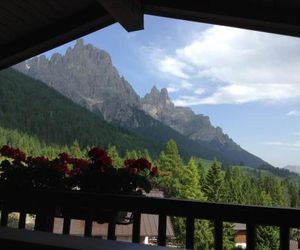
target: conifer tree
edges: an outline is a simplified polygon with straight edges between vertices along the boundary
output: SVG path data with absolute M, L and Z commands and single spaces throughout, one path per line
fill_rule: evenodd
M 109 146 L 107 150 L 108 155 L 110 156 L 113 162 L 114 166 L 118 168 L 122 167 L 123 163 L 123 159 L 120 157 L 116 146 L 109 145 Z
M 159 181 L 164 188 L 167 195 L 175 197 L 179 194 L 180 186 L 180 181 L 183 171 L 183 163 L 179 153 L 177 145 L 175 141 L 174 140 L 170 140 L 166 145 L 165 149 L 162 151 L 158 160 L 158 166 L 160 170 L 161 170 L 163 174 L 159 180 Z
M 219 165 L 216 160 L 215 160 L 212 165 L 207 174 L 205 183 L 203 189 L 206 196 L 209 201 L 213 201 L 216 202 L 221 201 L 224 195 L 224 175 L 221 169 L 220 163 Z

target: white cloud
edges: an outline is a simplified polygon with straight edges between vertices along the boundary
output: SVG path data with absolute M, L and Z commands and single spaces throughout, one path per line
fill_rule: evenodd
M 288 112 L 287 115 L 290 116 L 300 116 L 300 110 L 292 110 Z
M 194 93 L 198 95 L 201 95 L 205 93 L 205 89 L 203 88 L 198 88 L 194 90 Z
M 177 106 L 191 106 L 201 104 L 202 99 L 200 97 L 194 96 L 179 96 L 179 97 L 173 100 L 174 104 Z
M 277 101 L 282 101 L 294 97 L 300 96 L 300 89 L 298 86 L 291 84 L 254 84 L 250 85 L 234 84 L 228 84 L 230 85 L 218 87 L 216 91 L 211 95 L 207 97 L 202 97 L 193 95 L 191 96 L 180 96 L 174 101 L 177 103 L 181 103 L 185 106 L 189 106 L 203 104 L 239 104 L 256 101 L 268 101 L 272 102 Z M 195 94 L 203 94 L 204 92 L 201 93 L 201 88 L 200 92 L 194 91 Z M 289 115 L 292 115 L 290 111 Z
M 168 92 L 172 93 L 173 92 L 177 92 L 181 90 L 189 90 L 193 89 L 194 85 L 190 83 L 185 80 L 180 81 L 182 82 L 179 81 L 175 83 L 177 84 L 170 84 L 167 88 Z
M 296 140 L 298 141 L 291 143 L 278 141 L 274 141 L 264 142 L 265 145 L 275 146 L 286 147 L 290 148 L 297 149 L 299 148 L 300 150 L 300 140 Z
M 160 61 L 159 66 L 159 67 L 161 71 L 169 74 L 179 78 L 188 79 L 189 77 L 189 75 L 185 73 L 184 74 L 184 69 L 186 66 L 186 64 L 185 63 L 175 59 L 175 58 L 170 57 L 166 57 Z
M 247 85 L 243 84 L 230 84 L 226 86 L 218 87 L 216 91 L 211 95 L 200 100 L 202 101 L 198 104 L 225 104 L 223 103 L 232 104 L 239 104 L 256 101 L 267 101 L 271 102 L 288 100 L 287 99 L 300 96 L 300 89 L 297 85 L 291 84 L 251 84 Z
M 274 102 L 286 100 L 300 96 L 300 53 L 300 39 L 296 38 L 265 33 L 220 26 L 214 26 L 202 32 L 192 41 L 184 47 L 176 49 L 173 54 L 168 54 L 160 57 L 158 64 L 158 69 L 162 72 L 181 79 L 188 79 L 192 80 L 205 78 L 221 84 L 214 88 L 211 95 L 201 98 L 194 96 L 186 96 L 177 98 L 177 103 L 184 103 L 188 105 L 229 103 L 236 104 L 258 101 L 263 101 Z M 195 90 L 192 94 L 198 94 Z M 200 90 L 199 94 L 203 94 Z M 206 85 L 209 88 L 213 87 Z
M 168 92 L 171 93 L 179 91 L 179 89 L 175 87 L 167 87 Z

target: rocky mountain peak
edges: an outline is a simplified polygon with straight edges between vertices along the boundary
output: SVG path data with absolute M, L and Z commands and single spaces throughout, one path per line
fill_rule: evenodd
M 156 86 L 153 86 L 150 92 L 151 93 L 146 94 L 142 99 L 142 103 L 145 105 L 151 105 L 162 108 L 173 108 L 174 106 L 170 98 L 169 97 L 168 92 L 166 88 L 161 89 L 161 91 L 158 90 Z
M 78 38 L 80 39 L 77 39 L 75 44 L 74 49 L 82 49 L 84 46 L 84 40 L 82 38 Z
M 183 107 L 175 106 L 169 97 L 168 92 L 166 88 L 161 89 L 160 92 L 154 85 L 150 92 L 144 96 L 141 100 L 143 109 L 147 114 L 169 126 L 181 133 L 185 135 L 194 140 L 206 141 L 207 142 L 216 141 L 223 145 L 227 145 L 232 148 L 239 149 L 240 147 L 230 139 L 228 135 L 224 134 L 221 128 L 212 126 L 209 117 L 201 114 L 196 114 L 188 107 Z
M 155 85 L 154 85 L 151 90 L 149 95 L 154 98 L 159 96 L 160 92 Z
M 44 55 L 33 58 L 27 61 L 14 66 L 14 68 L 34 78 L 42 81 L 60 92 L 74 101 L 81 104 L 91 110 L 102 114 L 107 121 L 117 121 L 124 126 L 137 126 L 131 117 L 132 113 L 132 107 L 140 108 L 140 98 L 128 82 L 124 78 L 120 76 L 117 70 L 113 67 L 110 55 L 106 52 L 97 48 L 90 44 L 85 44 L 83 39 L 78 39 L 73 47 L 69 47 L 64 55 L 56 53 L 52 55 L 50 59 L 46 58 Z

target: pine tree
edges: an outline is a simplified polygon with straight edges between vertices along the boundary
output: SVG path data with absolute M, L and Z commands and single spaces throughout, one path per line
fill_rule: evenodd
M 180 185 L 179 192 L 177 197 L 183 199 L 202 200 L 206 200 L 205 196 L 201 190 L 200 178 L 196 163 L 194 159 L 190 159 L 187 166 L 183 169 L 181 178 L 180 179 Z M 213 237 L 212 232 L 210 229 L 208 221 L 203 221 L 195 220 L 195 249 L 200 249 L 209 250 L 213 245 Z M 184 247 L 186 228 L 186 219 L 180 217 L 176 217 L 173 222 L 176 233 L 176 236 L 179 244 Z
M 163 174 L 160 178 L 159 181 L 160 183 L 164 188 L 167 195 L 175 197 L 179 194 L 180 190 L 180 181 L 183 171 L 183 163 L 178 150 L 176 142 L 174 140 L 170 140 L 167 144 L 164 150 L 162 151 L 158 160 L 158 166 L 160 170 L 161 170 Z
M 225 196 L 224 198 L 226 202 L 233 203 L 246 204 L 247 200 L 246 194 L 248 191 L 245 186 L 246 184 L 246 176 L 242 173 L 241 169 L 237 167 L 233 167 L 228 169 L 225 174 Z
M 207 174 L 205 183 L 203 189 L 206 196 L 209 201 L 213 201 L 216 202 L 221 201 L 224 196 L 224 175 L 221 169 L 220 163 L 219 165 L 216 160 L 215 160 L 212 165 Z
M 122 167 L 123 163 L 123 159 L 120 157 L 116 146 L 109 145 L 108 149 L 107 150 L 108 155 L 110 156 L 113 162 L 113 165 L 118 168 Z

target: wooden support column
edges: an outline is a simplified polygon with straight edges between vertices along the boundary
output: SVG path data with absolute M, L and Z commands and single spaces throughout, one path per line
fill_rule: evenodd
M 134 31 L 141 30 L 144 28 L 143 13 L 141 2 L 141 0 L 98 0 L 110 15 L 117 21 L 129 32 Z

